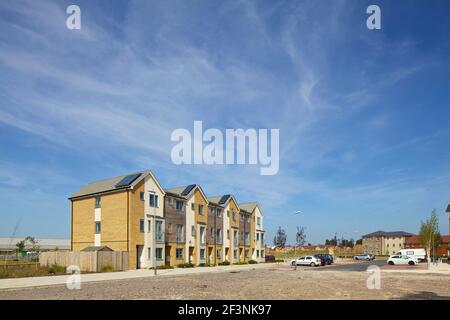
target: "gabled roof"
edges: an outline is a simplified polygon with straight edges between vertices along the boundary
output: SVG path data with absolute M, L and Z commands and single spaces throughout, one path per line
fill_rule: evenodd
M 246 203 L 239 203 L 240 210 L 241 209 L 242 209 L 248 212 L 252 213 L 255 208 L 258 207 L 262 215 L 263 213 L 259 204 L 257 203 L 259 202 L 248 202 Z
M 90 246 L 80 250 L 83 252 L 89 252 L 106 251 L 113 251 L 112 249 L 107 246 Z
M 362 238 L 379 237 L 404 237 L 413 236 L 414 234 L 402 231 L 384 232 L 386 231 L 378 231 L 368 234 L 362 236 Z
M 226 195 L 218 196 L 214 196 L 208 197 L 208 201 L 215 203 L 224 207 L 228 204 L 230 200 L 233 200 L 236 204 L 238 206 L 238 210 L 240 208 L 238 203 L 233 195 L 229 194 L 224 194 Z
M 196 189 L 198 189 L 201 193 L 208 203 L 209 201 L 199 184 L 192 184 L 190 185 L 177 187 L 165 189 L 165 192 L 176 195 L 183 198 L 188 199 L 193 195 Z
M 132 189 L 142 181 L 148 176 L 151 176 L 160 190 L 164 193 L 163 189 L 156 178 L 150 170 L 124 175 L 99 181 L 90 183 L 83 187 L 72 195 L 69 199 L 81 197 L 108 192 L 121 190 Z M 128 179 L 129 183 L 127 183 L 126 178 L 132 178 Z

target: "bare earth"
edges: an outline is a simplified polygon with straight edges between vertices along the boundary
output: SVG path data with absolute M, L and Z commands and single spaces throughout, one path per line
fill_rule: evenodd
M 69 290 L 63 286 L 0 290 L 0 300 L 9 299 L 157 299 L 229 299 L 233 300 L 248 299 L 450 299 L 450 275 L 410 273 L 382 273 L 380 290 L 369 290 L 366 286 L 367 273 L 351 271 L 320 271 L 316 268 L 300 268 L 295 271 L 285 265 L 275 265 L 269 268 L 254 270 L 208 273 L 174 276 L 170 276 L 96 282 L 82 284 L 81 290 Z

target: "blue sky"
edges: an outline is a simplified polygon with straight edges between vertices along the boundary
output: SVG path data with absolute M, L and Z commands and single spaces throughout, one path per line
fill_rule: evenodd
M 306 226 L 307 242 L 320 243 L 334 235 L 357 238 L 362 234 L 378 230 L 417 232 L 421 221 L 435 208 L 440 216 L 441 232 L 447 233 L 448 225 L 444 211 L 450 200 L 450 39 L 450 2 L 444 1 L 91 1 L 0 1 L 0 235 L 9 236 L 17 225 L 17 235 L 69 237 L 70 206 L 67 196 L 86 183 L 143 169 L 152 169 L 165 187 L 199 182 L 208 195 L 234 193 L 240 202 L 256 200 L 263 205 L 267 238 L 271 240 L 278 225 L 285 228 L 292 241 L 296 225 Z M 280 170 L 276 176 L 260 176 L 258 166 L 172 165 L 170 133 L 177 128 L 192 129 L 194 120 L 202 120 L 205 128 L 280 128 Z M 67 30 L 65 8 L 72 3 L 80 5 L 82 15 L 82 30 Z M 366 29 L 366 7 L 378 3 L 382 13 L 382 30 Z M 302 216 L 293 216 L 295 210 L 303 210 Z

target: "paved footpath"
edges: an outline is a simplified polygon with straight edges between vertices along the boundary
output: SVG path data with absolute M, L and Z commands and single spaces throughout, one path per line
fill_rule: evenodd
M 158 276 L 173 276 L 191 274 L 209 273 L 216 272 L 225 272 L 256 269 L 267 268 L 273 267 L 277 263 L 261 263 L 259 264 L 237 265 L 210 267 L 181 268 L 169 269 L 162 269 L 157 271 Z M 23 278 L 0 279 L 0 289 L 10 289 L 32 287 L 50 286 L 61 285 L 65 285 L 70 275 L 59 275 L 57 276 L 31 277 Z M 141 269 L 139 270 L 134 270 L 119 272 L 97 273 L 81 274 L 81 283 L 114 280 L 154 277 L 154 270 Z

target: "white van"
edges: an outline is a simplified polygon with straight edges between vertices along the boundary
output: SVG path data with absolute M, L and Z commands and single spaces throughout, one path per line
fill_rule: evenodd
M 396 255 L 405 255 L 416 259 L 420 261 L 426 260 L 426 253 L 425 249 L 421 248 L 412 248 L 410 249 L 403 249 L 397 252 Z

